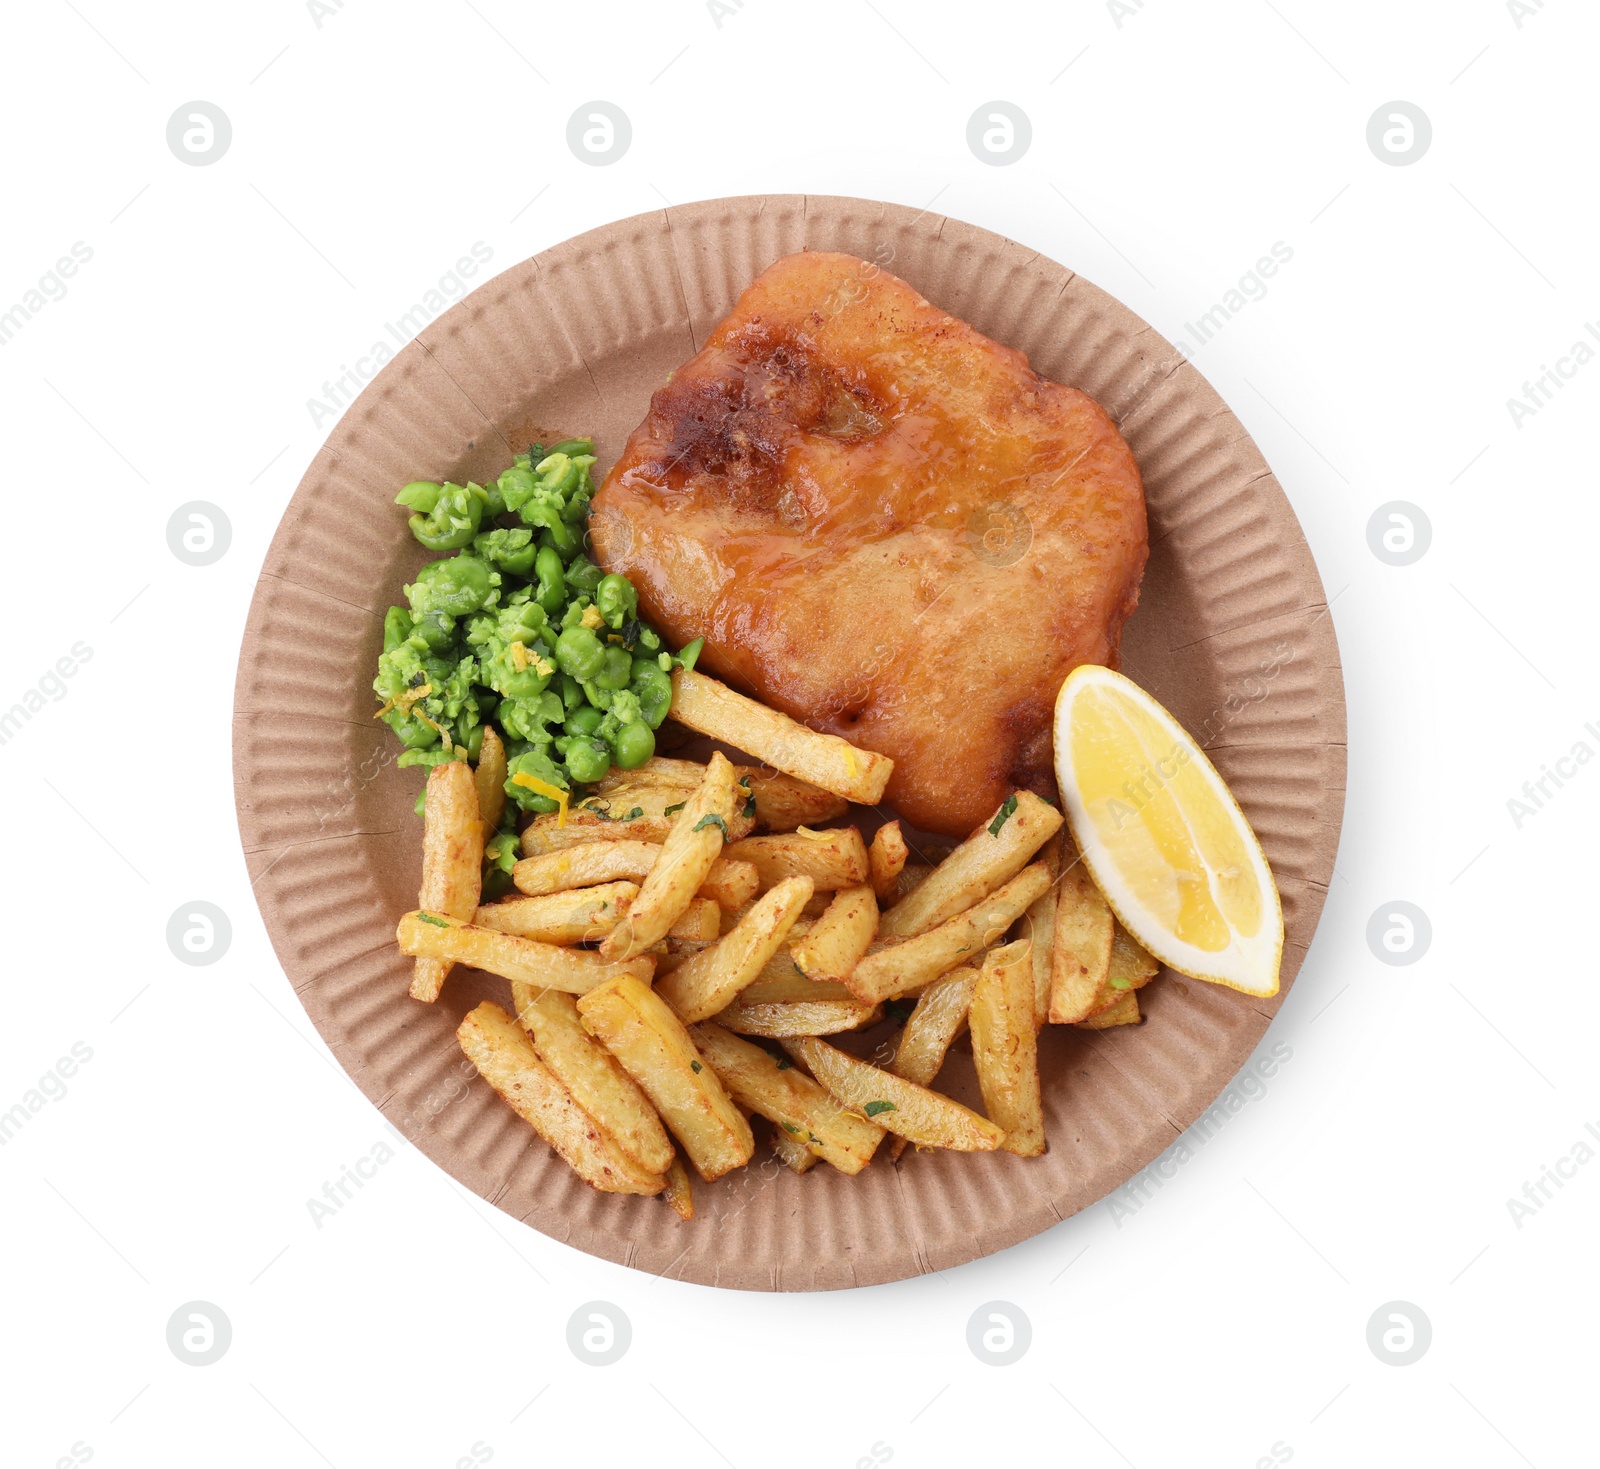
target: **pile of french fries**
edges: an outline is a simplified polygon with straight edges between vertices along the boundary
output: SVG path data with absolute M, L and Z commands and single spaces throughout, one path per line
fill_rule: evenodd
M 502 814 L 505 756 L 489 732 L 477 771 L 458 761 L 433 768 L 425 794 L 423 875 L 418 908 L 399 920 L 398 945 L 415 963 L 412 997 L 434 1002 L 453 964 L 466 964 L 510 980 L 512 1011 L 486 1001 L 464 1017 L 457 1040 L 481 1075 L 588 1183 L 605 1192 L 664 1196 L 684 1219 L 694 1215 L 689 1166 L 707 1183 L 751 1161 L 756 1146 L 751 1116 L 766 1119 L 776 1154 L 798 1174 L 823 1161 L 850 1175 L 865 1169 L 887 1135 L 893 1161 L 907 1146 L 1036 1156 L 1047 1148 L 1036 1040 L 1045 1022 L 1099 1029 L 1139 1022 L 1138 992 L 1160 966 L 1122 929 L 1073 850 L 1057 807 L 1021 790 L 938 864 L 915 861 L 897 820 L 880 826 L 869 845 L 855 825 L 822 825 L 881 801 L 893 762 L 802 726 L 699 673 L 677 672 L 672 713 L 678 722 L 762 762 L 744 767 L 715 752 L 705 764 L 661 757 L 609 775 L 575 807 L 535 819 L 522 833 L 514 896 L 480 906 L 482 853 Z M 932 1089 L 952 1045 L 968 1031 L 985 1116 Z M 905 1022 L 878 1065 L 823 1039 L 877 1025 L 888 1010 Z

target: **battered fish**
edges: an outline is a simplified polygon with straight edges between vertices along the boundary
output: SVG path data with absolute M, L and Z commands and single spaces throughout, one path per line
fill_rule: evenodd
M 1021 352 L 998 344 L 926 301 L 908 284 L 847 254 L 805 252 L 780 259 L 760 275 L 698 353 L 661 388 L 594 501 L 591 528 L 599 564 L 634 580 L 644 614 L 675 646 L 705 636 L 701 666 L 803 722 L 895 759 L 886 799 L 913 826 L 964 837 L 1017 786 L 1054 797 L 1050 723 L 1054 698 L 1067 672 L 1085 661 L 1116 667 L 1122 625 L 1135 607 L 1148 549 L 1143 485 L 1132 453 L 1104 411 L 1082 392 L 1038 377 Z

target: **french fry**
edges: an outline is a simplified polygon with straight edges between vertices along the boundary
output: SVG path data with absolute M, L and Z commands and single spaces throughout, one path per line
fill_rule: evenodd
M 755 803 L 754 818 L 758 826 L 769 831 L 788 831 L 800 825 L 815 825 L 844 815 L 849 804 L 844 800 L 807 782 L 779 772 L 750 766 L 735 765 L 735 781 Z M 704 777 L 705 766 L 696 762 L 656 756 L 628 772 L 615 767 L 596 785 L 602 793 L 625 784 L 636 785 L 656 784 L 694 790 Z
M 667 1181 L 642 1169 L 575 1100 L 537 1054 L 532 1041 L 501 1007 L 486 1001 L 467 1014 L 456 1031 L 462 1051 L 492 1088 L 587 1182 L 603 1192 L 650 1195 L 661 1192 Z
M 674 938 L 670 937 L 662 942 L 665 953 L 656 954 L 654 947 L 650 952 L 656 955 L 656 979 L 661 978 L 709 947 L 709 942 Z
M 717 1013 L 754 979 L 782 945 L 811 890 L 809 879 L 785 879 L 760 898 L 732 931 L 664 977 L 655 991 L 686 1023 L 694 1023 Z
M 1140 1023 L 1142 1018 L 1136 993 L 1130 990 L 1123 993 L 1107 1007 L 1074 1024 L 1079 1028 L 1098 1030 Z
M 486 724 L 483 728 L 483 735 L 479 758 L 474 774 L 474 779 L 480 814 L 486 833 L 492 833 L 498 829 L 506 801 L 505 785 L 508 764 L 504 746 L 493 726 Z
M 971 961 L 981 950 L 999 941 L 1011 924 L 1049 888 L 1050 878 L 1043 862 L 1025 868 L 996 891 L 935 928 L 873 952 L 859 962 L 845 982 L 857 999 L 876 1003 L 929 983 L 962 963 Z
M 843 981 L 866 953 L 875 935 L 879 910 L 871 886 L 865 884 L 838 891 L 824 913 L 803 936 L 790 942 L 790 952 L 794 965 L 809 978 Z
M 555 814 L 537 817 L 522 833 L 522 850 L 526 858 L 598 841 L 646 841 L 661 845 L 667 841 L 679 812 L 693 796 L 693 792 L 665 786 L 648 786 L 593 795 L 567 811 L 565 823 Z M 733 800 L 727 819 L 729 841 L 738 841 L 754 830 L 754 818 L 743 813 L 743 800 Z
M 870 878 L 878 904 L 887 908 L 896 901 L 899 895 L 899 880 L 909 858 L 909 849 L 904 839 L 899 820 L 893 820 L 878 829 L 869 848 Z
M 741 996 L 711 1018 L 735 1033 L 778 1039 L 801 1035 L 828 1035 L 862 1029 L 881 1018 L 883 1007 L 847 999 L 780 1002 L 746 1002 Z
M 1013 878 L 1060 828 L 1064 820 L 1059 810 L 1025 789 L 1008 796 L 991 821 L 982 825 L 913 892 L 883 915 L 878 932 L 884 936 L 912 937 L 926 932 L 966 910 Z
M 884 1135 L 884 1128 L 847 1111 L 826 1090 L 788 1061 L 742 1039 L 715 1023 L 698 1025 L 690 1032 L 700 1053 L 712 1065 L 733 1100 L 772 1121 L 840 1171 L 853 1175 L 867 1166 Z
M 918 889 L 937 869 L 929 863 L 908 861 L 899 876 L 896 886 L 897 897 L 902 900 Z
M 1088 1015 L 1108 977 L 1115 923 L 1111 911 L 1094 883 L 1085 863 L 1069 850 L 1063 852 L 1064 871 L 1056 886 L 1057 904 L 1054 922 L 1049 1018 L 1052 1023 L 1075 1023 Z
M 711 899 L 698 897 L 690 898 L 688 906 L 668 931 L 667 937 L 702 942 L 713 942 L 721 935 L 721 915 L 723 910 Z
M 818 1083 L 846 1107 L 915 1144 L 964 1151 L 993 1151 L 1005 1137 L 1004 1129 L 949 1098 L 851 1056 L 812 1036 L 783 1040 L 786 1051 L 805 1063 Z
M 419 907 L 460 919 L 470 919 L 476 911 L 481 893 L 484 832 L 472 770 L 464 761 L 449 761 L 434 767 L 427 781 L 424 804 L 423 872 L 419 894 Z M 443 957 L 418 956 L 410 992 L 412 998 L 429 1003 L 437 1000 L 452 963 Z
M 695 1213 L 690 1175 L 679 1156 L 675 1153 L 666 1175 L 666 1184 L 663 1196 L 676 1213 L 684 1220 L 691 1220 Z
M 640 889 L 633 882 L 617 882 L 543 896 L 514 898 L 478 907 L 473 924 L 545 943 L 563 945 L 599 941 L 616 925 Z
M 845 827 L 816 832 L 803 828 L 793 832 L 746 838 L 727 848 L 727 857 L 754 863 L 764 888 L 790 877 L 808 877 L 817 890 L 836 890 L 866 883 L 870 873 L 866 847 L 857 828 Z
M 754 1140 L 748 1122 L 726 1093 L 715 1072 L 698 1053 L 684 1025 L 661 998 L 637 978 L 622 976 L 583 995 L 577 1006 L 586 1028 L 608 1048 L 647 1096 L 706 1182 L 748 1162 L 754 1151 Z
M 888 1069 L 897 1075 L 922 1086 L 931 1087 L 951 1046 L 967 1028 L 970 1005 L 980 971 L 969 964 L 956 969 L 924 989 L 904 1027 Z M 906 1139 L 897 1137 L 891 1146 L 890 1159 L 897 1162 L 907 1144 Z
M 673 674 L 672 716 L 678 723 L 746 752 L 775 769 L 853 802 L 878 805 L 893 769 L 893 761 L 874 752 L 858 749 L 839 737 L 817 733 L 782 714 L 745 697 L 713 679 L 693 671 L 680 669 Z
M 1117 1006 L 1124 996 L 1145 986 L 1156 977 L 1160 969 L 1160 961 L 1143 948 L 1118 922 L 1114 930 L 1106 979 L 1096 994 L 1085 1020 L 1093 1019 Z
M 739 993 L 738 1002 L 742 1004 L 781 1004 L 823 1001 L 854 1001 L 848 990 L 841 982 L 809 979 L 795 970 L 785 951 L 770 959 L 755 980 Z
M 647 876 L 661 852 L 660 843 L 631 840 L 603 841 L 593 840 L 516 862 L 512 871 L 513 884 L 526 895 L 539 896 L 621 880 L 639 881 Z M 728 910 L 752 901 L 760 889 L 759 875 L 753 864 L 718 857 L 695 896 L 709 898 Z
M 763 831 L 779 833 L 791 831 L 801 826 L 813 827 L 845 815 L 849 804 L 843 797 L 780 771 L 770 771 L 749 767 L 736 767 L 736 778 L 744 783 L 754 802 L 756 823 Z
M 986 958 L 972 998 L 969 1015 L 974 1060 L 986 1113 L 1006 1131 L 1001 1147 L 1021 1157 L 1037 1156 L 1046 1150 L 1037 1055 L 1034 979 L 1030 944 L 1023 939 L 992 951 Z
M 1057 896 L 1054 884 L 1059 874 L 1063 839 L 1059 831 L 1040 850 L 1039 859 L 1047 867 L 1053 886 L 1030 907 L 1022 923 L 1023 932 L 1032 945 L 1031 958 L 1035 991 L 1035 1028 L 1040 1030 L 1048 1019 L 1053 961 L 1053 941 Z
M 651 1175 L 667 1174 L 674 1157 L 673 1147 L 653 1107 L 611 1053 L 584 1030 L 572 995 L 552 989 L 540 990 L 520 980 L 512 980 L 512 992 L 518 1020 L 528 1034 L 539 1057 L 577 1103 L 640 1168 Z
M 673 816 L 673 825 L 629 912 L 602 944 L 601 953 L 609 958 L 630 958 L 665 936 L 687 907 L 720 855 L 733 813 L 733 769 L 719 751 L 711 757 L 703 783 Z
M 797 1138 L 790 1135 L 780 1124 L 771 1123 L 773 1150 L 778 1159 L 797 1174 L 804 1174 L 822 1160 Z
M 609 961 L 594 952 L 551 945 L 418 910 L 402 916 L 397 929 L 397 941 L 404 954 L 469 965 L 511 979 L 521 979 L 538 988 L 550 987 L 579 995 L 622 974 L 647 983 L 654 972 L 655 959 L 647 955 L 620 962 Z

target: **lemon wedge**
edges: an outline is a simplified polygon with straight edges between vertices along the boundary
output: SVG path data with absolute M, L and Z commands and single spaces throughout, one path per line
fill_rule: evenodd
M 1146 692 L 1120 674 L 1101 666 L 1083 665 L 1064 681 L 1055 707 L 1054 738 L 1056 770 L 1065 813 L 1085 863 L 1118 919 L 1143 946 L 1176 972 L 1263 998 L 1277 994 L 1283 942 L 1282 910 L 1277 887 L 1254 832 L 1214 766 L 1175 718 Z

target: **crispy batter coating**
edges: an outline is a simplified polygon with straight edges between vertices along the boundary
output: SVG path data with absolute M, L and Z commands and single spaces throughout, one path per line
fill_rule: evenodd
M 1116 666 L 1122 625 L 1135 607 L 1148 549 L 1142 482 L 1132 453 L 1104 411 L 1082 392 L 1038 377 L 1021 352 L 998 344 L 921 298 L 910 285 L 849 255 L 811 252 L 781 258 L 755 280 L 701 350 L 661 388 L 594 502 L 591 532 L 600 564 L 633 578 L 644 614 L 676 645 L 705 636 L 701 666 L 795 718 L 896 760 L 885 800 L 916 827 L 964 837 L 1017 785 L 1053 796 L 1050 715 L 1063 677 L 1085 661 Z

